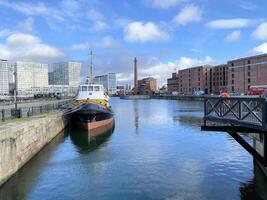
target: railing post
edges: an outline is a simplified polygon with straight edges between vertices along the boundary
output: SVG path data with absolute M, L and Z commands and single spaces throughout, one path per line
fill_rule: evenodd
M 265 134 L 263 134 L 263 164 L 265 168 L 267 165 L 267 135 Z
M 238 111 L 239 113 L 238 112 L 239 120 L 243 119 L 242 118 L 242 102 L 239 98 L 237 101 L 238 101 L 239 109 Z
M 5 111 L 6 110 L 2 109 L 2 120 L 4 123 L 5 119 Z
M 262 126 L 264 130 L 267 130 L 267 99 L 265 98 L 263 99 L 262 108 Z
M 222 117 L 222 109 L 223 103 L 222 105 L 223 100 L 222 102 L 222 97 L 220 97 L 219 102 L 219 109 L 220 107 L 219 113 L 219 117 Z
M 19 108 L 18 113 L 18 118 L 22 118 L 22 108 Z
M 207 110 L 206 105 L 207 107 L 206 103 L 207 105 L 207 99 L 208 98 L 204 97 L 204 125 L 206 128 L 206 118 Z

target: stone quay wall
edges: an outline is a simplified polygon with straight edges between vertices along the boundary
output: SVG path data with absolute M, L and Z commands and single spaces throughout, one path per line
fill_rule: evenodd
M 15 173 L 48 143 L 67 126 L 68 120 L 63 116 L 61 112 L 56 112 L 32 118 L 28 121 L 20 122 L 10 123 L 6 125 L 0 126 L 0 186 L 6 181 Z

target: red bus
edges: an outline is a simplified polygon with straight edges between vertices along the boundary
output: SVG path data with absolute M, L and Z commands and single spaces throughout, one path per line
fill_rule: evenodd
M 267 85 L 260 85 L 258 86 L 250 86 L 248 93 L 248 95 L 263 95 L 267 93 Z

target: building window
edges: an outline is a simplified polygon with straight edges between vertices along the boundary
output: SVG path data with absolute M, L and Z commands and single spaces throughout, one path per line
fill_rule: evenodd
M 234 66 L 234 63 L 231 63 L 231 66 Z
M 249 64 L 251 64 L 251 61 L 249 60 L 246 62 Z
M 247 69 L 250 70 L 251 68 L 251 66 L 249 64 Z
M 234 74 L 232 74 L 232 78 L 234 78 Z
M 234 80 L 232 80 L 232 84 L 234 84 Z
M 248 72 L 248 76 L 250 76 L 250 72 Z
M 234 92 L 234 86 L 232 86 L 232 92 Z
M 234 68 L 231 68 L 231 71 L 234 72 Z
M 252 82 L 251 81 L 250 77 L 248 80 L 248 83 Z

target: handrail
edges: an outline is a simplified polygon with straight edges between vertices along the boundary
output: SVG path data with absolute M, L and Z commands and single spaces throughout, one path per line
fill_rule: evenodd
M 267 132 L 267 100 L 262 97 L 204 97 L 204 125 L 206 125 L 207 121 L 216 122 L 220 123 L 246 127 L 251 128 L 259 129 Z

